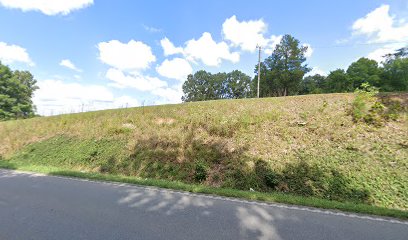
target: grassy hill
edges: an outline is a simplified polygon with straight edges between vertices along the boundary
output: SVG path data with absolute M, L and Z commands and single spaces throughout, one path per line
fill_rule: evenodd
M 259 192 L 281 192 L 332 200 L 347 201 L 403 210 L 408 210 L 408 129 L 407 112 L 403 110 L 408 98 L 408 93 L 391 96 L 403 107 L 397 120 L 389 120 L 379 127 L 362 122 L 356 123 L 350 114 L 354 94 L 324 94 L 275 98 L 215 101 L 111 110 L 0 122 L 0 166 L 31 169 L 42 166 L 52 169 L 63 169 L 178 181 L 209 186 L 247 190 L 251 188 Z

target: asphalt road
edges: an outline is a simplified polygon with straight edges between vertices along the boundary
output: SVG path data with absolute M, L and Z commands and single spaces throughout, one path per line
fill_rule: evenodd
M 252 202 L 145 187 L 122 184 L 108 183 L 24 173 L 0 169 L 0 240 L 57 239 L 95 239 L 99 240 L 110 239 L 149 239 L 153 240 L 168 239 L 208 239 L 212 240 L 221 239 L 326 239 L 389 239 L 408 239 L 408 222 L 391 219 L 283 205 Z

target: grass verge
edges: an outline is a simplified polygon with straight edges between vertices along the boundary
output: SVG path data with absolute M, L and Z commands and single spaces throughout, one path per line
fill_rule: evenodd
M 171 181 L 152 179 L 145 179 L 118 175 L 75 171 L 57 167 L 51 167 L 26 164 L 15 164 L 8 161 L 0 161 L 0 168 L 36 172 L 51 175 L 72 177 L 104 181 L 127 183 L 146 186 L 152 186 L 169 189 L 185 191 L 194 193 L 211 194 L 220 196 L 275 203 L 280 203 L 328 209 L 339 210 L 349 212 L 374 215 L 398 218 L 404 220 L 408 219 L 408 211 L 397 210 L 357 203 L 333 201 L 311 197 L 304 197 L 281 193 L 269 193 L 253 192 L 224 188 L 218 188 L 201 185 L 188 184 L 175 181 Z

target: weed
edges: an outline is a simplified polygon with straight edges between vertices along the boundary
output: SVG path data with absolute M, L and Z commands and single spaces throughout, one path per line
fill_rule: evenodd
M 132 129 L 127 127 L 111 127 L 108 131 L 109 134 L 112 135 L 116 135 L 127 134 L 132 132 Z
M 208 175 L 208 167 L 202 162 L 198 162 L 195 164 L 195 168 L 194 179 L 198 182 L 202 182 L 206 180 Z

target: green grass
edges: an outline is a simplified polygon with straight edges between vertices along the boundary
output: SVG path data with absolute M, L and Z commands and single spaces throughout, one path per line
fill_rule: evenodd
M 91 112 L 4 122 L 0 122 L 0 162 L 2 166 L 9 166 L 32 171 L 43 168 L 53 170 L 47 172 L 85 172 L 90 176 L 120 176 L 124 179 L 147 179 L 171 186 L 175 183 L 214 193 L 232 192 L 250 197 L 257 195 L 255 199 L 299 204 L 369 213 L 374 210 L 358 210 L 358 208 L 383 209 L 400 212 L 408 210 L 408 132 L 407 110 L 408 94 L 391 95 L 384 104 L 393 104 L 393 117 L 385 120 L 381 126 L 354 121 L 351 113 L 354 94 L 323 94 L 314 95 L 259 99 L 225 100 L 204 102 Z M 251 188 L 255 189 L 257 193 L 244 193 Z
M 330 209 L 366 214 L 398 218 L 403 219 L 408 219 L 408 212 L 394 209 L 390 209 L 362 204 L 358 204 L 350 202 L 345 202 L 331 201 L 319 198 L 298 196 L 290 194 L 284 194 L 275 192 L 271 193 L 253 192 L 224 188 L 217 188 L 200 185 L 188 184 L 176 181 L 170 181 L 155 179 L 145 179 L 120 175 L 95 173 L 75 171 L 56 167 L 19 164 L 16 165 L 6 161 L 0 161 L 0 168 L 28 171 L 58 176 L 63 176 L 103 181 L 126 183 L 147 186 L 152 186 L 169 189 L 185 191 L 195 193 L 200 193 L 258 201 L 273 203 L 280 203 Z

